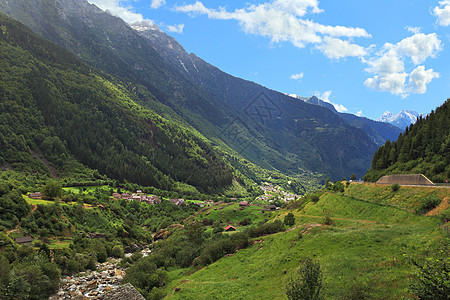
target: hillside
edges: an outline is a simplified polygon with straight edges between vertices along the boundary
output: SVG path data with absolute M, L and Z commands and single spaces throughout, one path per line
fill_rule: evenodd
M 306 257 L 310 257 L 320 262 L 323 272 L 325 288 L 325 298 L 342 299 L 398 299 L 409 296 L 407 288 L 412 281 L 411 276 L 415 269 L 409 258 L 419 259 L 428 256 L 441 247 L 448 253 L 448 239 L 442 229 L 436 227 L 436 221 L 441 223 L 442 213 L 449 213 L 448 207 L 442 211 L 440 218 L 419 215 L 394 206 L 386 199 L 406 196 L 410 192 L 408 187 L 397 195 L 391 191 L 391 196 L 385 195 L 382 202 L 369 196 L 379 193 L 372 185 L 353 184 L 345 188 L 345 194 L 323 192 L 317 202 L 301 200 L 302 205 L 275 212 L 269 212 L 270 220 L 283 220 L 287 213 L 294 213 L 296 223 L 286 231 L 253 239 L 249 246 L 223 258 L 207 267 L 172 271 L 168 276 L 174 280 L 167 289 L 170 299 L 244 299 L 285 299 L 285 284 Z M 439 199 L 450 197 L 448 189 L 414 188 L 413 194 L 419 192 L 422 196 L 438 194 Z M 355 199 L 347 195 L 357 194 L 361 196 L 361 188 L 365 188 L 364 200 Z M 410 208 L 417 207 L 413 200 Z
M 376 151 L 372 160 L 371 168 L 364 177 L 364 181 L 376 181 L 384 175 L 393 174 L 423 174 L 436 183 L 443 182 L 450 177 L 450 100 L 447 100 L 439 107 L 425 118 L 420 117 L 416 123 L 407 128 L 405 132 L 399 136 L 398 140 L 392 143 L 388 141 Z
M 2 30 L 0 36 L 0 106 L 0 165 L 4 168 L 29 173 L 38 172 L 49 175 L 52 168 L 55 175 L 75 174 L 86 166 L 119 181 L 128 180 L 142 185 L 168 189 L 177 181 L 185 182 L 207 191 L 231 185 L 232 169 L 213 149 L 208 143 L 181 127 L 162 118 L 152 111 L 139 105 L 136 96 L 128 92 L 117 79 L 92 70 L 71 53 L 37 36 L 19 23 L 1 15 L 0 20 Z
M 139 103 L 168 119 L 196 130 L 226 152 L 243 157 L 247 160 L 269 170 L 276 170 L 293 175 L 308 177 L 311 172 L 324 178 L 328 176 L 339 179 L 353 173 L 359 176 L 365 173 L 376 146 L 363 131 L 350 125 L 337 115 L 325 108 L 314 106 L 225 73 L 192 54 L 187 54 L 175 40 L 153 27 L 153 31 L 136 31 L 123 21 L 104 12 L 82 0 L 38 0 L 30 2 L 23 0 L 13 1 L 0 0 L 0 10 L 20 21 L 44 37 L 70 50 L 87 63 L 122 79 L 124 88 L 136 96 Z M 271 113 L 269 118 L 257 117 L 254 110 L 264 103 Z M 180 66 L 180 58 L 185 67 Z

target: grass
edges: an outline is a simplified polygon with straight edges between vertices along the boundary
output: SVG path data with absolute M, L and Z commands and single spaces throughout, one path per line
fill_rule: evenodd
M 241 220 L 248 217 L 253 225 L 271 216 L 271 212 L 266 212 L 262 213 L 262 207 L 256 206 L 250 205 L 252 206 L 245 207 L 241 210 L 238 203 L 223 203 L 221 204 L 212 206 L 208 209 L 201 213 L 197 215 L 196 219 L 200 221 L 203 219 L 211 219 L 215 221 L 223 224 L 227 224 L 237 226 Z M 209 215 L 206 214 L 209 212 Z
M 70 245 L 72 240 L 71 238 L 62 238 L 58 239 L 54 238 L 56 239 L 50 239 L 50 242 L 49 249 L 55 250 L 56 249 L 64 249 L 69 248 Z
M 406 290 L 413 268 L 407 257 L 428 254 L 439 242 L 444 240 L 443 232 L 436 227 L 436 217 L 420 216 L 398 207 L 383 205 L 381 198 L 358 200 L 348 196 L 325 193 L 317 203 L 309 203 L 301 210 L 275 212 L 274 218 L 283 219 L 288 212 L 293 212 L 297 221 L 290 231 L 275 234 L 256 239 L 254 244 L 197 271 L 190 269 L 172 271 L 168 274 L 173 280 L 167 288 L 168 299 L 286 299 L 284 289 L 286 281 L 297 269 L 302 259 L 310 257 L 319 261 L 323 270 L 326 289 L 326 298 L 339 299 L 346 299 L 353 290 L 364 293 L 375 299 L 400 299 L 410 296 Z M 335 222 L 333 226 L 322 225 L 326 214 Z M 219 210 L 210 213 L 211 217 L 219 217 Z M 419 195 L 429 191 L 417 191 Z M 175 287 L 181 289 L 175 293 Z M 370 192 L 368 187 L 365 197 Z M 411 200 L 405 199 L 407 203 Z
M 358 184 L 354 183 L 345 189 L 345 194 L 354 198 L 384 205 L 393 206 L 413 212 L 415 208 L 419 206 L 422 199 L 431 196 L 436 196 L 442 199 L 450 197 L 450 189 L 443 187 L 423 187 L 401 186 L 399 190 L 393 191 L 390 185 L 364 184 Z M 441 213 L 450 212 L 446 206 Z

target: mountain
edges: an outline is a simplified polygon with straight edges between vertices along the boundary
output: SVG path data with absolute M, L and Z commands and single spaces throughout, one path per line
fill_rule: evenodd
M 397 140 L 398 137 L 403 131 L 399 128 L 391 124 L 373 120 L 363 117 L 359 117 L 352 114 L 346 113 L 338 113 L 342 118 L 351 125 L 355 127 L 360 128 L 366 132 L 366 133 L 372 140 L 375 143 L 379 146 L 383 145 L 387 140 L 393 141 Z
M 174 39 L 150 24 L 134 24 L 134 29 L 119 18 L 114 17 L 83 0 L 20 0 L 12 1 L 0 0 L 0 10 L 23 23 L 41 36 L 71 51 L 86 63 L 118 78 L 126 90 L 137 97 L 137 102 L 145 108 L 151 109 L 165 118 L 188 128 L 230 155 L 242 157 L 268 170 L 277 170 L 293 175 L 314 173 L 339 179 L 353 173 L 363 175 L 369 167 L 371 157 L 377 146 L 361 129 L 351 126 L 338 115 L 325 108 L 309 104 L 251 82 L 227 74 L 192 54 L 188 54 Z
M 375 153 L 372 161 L 371 168 L 363 178 L 367 181 L 377 181 L 382 175 L 397 174 L 423 174 L 435 182 L 443 182 L 450 177 L 450 100 L 448 100 L 425 118 L 419 117 L 416 123 L 406 128 L 406 131 L 400 135 L 397 141 L 392 143 L 388 141 Z
M 368 136 L 373 142 L 379 146 L 383 145 L 387 140 L 394 141 L 398 138 L 399 134 L 403 132 L 401 129 L 393 125 L 379 121 L 374 121 L 370 119 L 364 117 L 360 117 L 352 114 L 346 113 L 339 113 L 332 104 L 319 99 L 315 95 L 308 98 L 303 97 L 293 94 L 288 95 L 290 96 L 303 101 L 307 103 L 324 107 L 336 113 L 350 125 L 354 127 L 362 129 Z
M 206 191 L 231 185 L 232 179 L 232 169 L 209 143 L 176 124 L 137 104 L 139 98 L 130 92 L 115 78 L 93 70 L 70 52 L 36 35 L 23 25 L 0 14 L 0 150 L 0 166 L 31 174 L 37 173 L 48 174 L 53 170 L 56 177 L 58 173 L 63 175 L 80 176 L 87 172 L 85 168 L 96 169 L 101 174 L 120 181 L 126 180 L 143 185 L 171 190 L 178 181 L 185 182 Z
M 414 111 L 408 110 L 404 110 L 396 114 L 394 114 L 388 111 L 384 112 L 382 116 L 377 120 L 381 122 L 389 123 L 402 129 L 403 129 L 415 123 L 420 115 L 420 114 Z
M 319 106 L 327 108 L 332 111 L 336 113 L 338 113 L 338 112 L 332 104 L 324 101 L 320 99 L 315 96 L 314 95 L 308 98 L 306 97 L 302 97 L 295 94 L 289 94 L 290 97 L 296 98 L 310 104 Z

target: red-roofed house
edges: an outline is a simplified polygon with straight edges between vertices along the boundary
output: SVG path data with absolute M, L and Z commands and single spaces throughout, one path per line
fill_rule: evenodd
M 229 231 L 236 231 L 236 228 L 234 226 L 230 225 L 229 225 L 227 226 L 226 226 L 224 230 L 228 232 Z

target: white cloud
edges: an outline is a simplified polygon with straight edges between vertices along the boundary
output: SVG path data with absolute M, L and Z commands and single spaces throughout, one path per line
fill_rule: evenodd
M 428 84 L 435 78 L 439 78 L 439 73 L 435 72 L 431 69 L 425 70 L 425 66 L 419 66 L 413 70 L 409 76 L 408 91 L 410 91 L 413 93 L 422 94 L 426 93 L 427 87 Z
M 366 55 L 366 50 L 362 47 L 356 44 L 352 44 L 348 41 L 326 36 L 324 39 L 324 43 L 316 47 L 325 54 L 325 56 L 331 59 L 339 59 L 345 57 L 361 57 Z
M 290 79 L 297 80 L 301 81 L 304 75 L 304 73 L 300 73 L 296 74 L 292 74 L 290 77 Z
M 435 33 L 426 35 L 422 33 L 417 33 L 412 36 L 405 38 L 396 44 L 386 43 L 375 57 L 368 60 L 362 59 L 362 61 L 368 65 L 366 71 L 375 75 L 364 82 L 365 86 L 378 91 L 388 92 L 406 98 L 410 93 L 417 94 L 422 94 L 426 92 L 427 86 L 433 78 L 438 78 L 439 74 L 430 69 L 426 71 L 424 66 L 417 66 L 430 57 L 435 57 L 442 49 L 442 43 Z M 405 64 L 411 65 L 414 70 L 409 73 L 406 69 Z M 408 78 L 408 85 L 406 83 Z
M 416 27 L 406 26 L 405 29 L 412 33 L 417 34 L 421 32 L 421 27 Z
M 205 7 L 202 2 L 197 1 L 193 4 L 178 6 L 175 9 L 180 12 L 188 13 L 192 15 L 199 14 L 207 15 L 210 19 L 231 20 L 237 20 L 245 33 L 259 35 L 270 38 L 272 42 L 290 42 L 297 47 L 302 48 L 309 44 L 323 45 L 324 51 L 330 48 L 327 52 L 330 56 L 339 58 L 347 56 L 360 56 L 364 49 L 357 45 L 341 40 L 329 40 L 333 37 L 349 38 L 366 37 L 371 37 L 363 28 L 357 28 L 341 26 L 332 26 L 319 24 L 309 20 L 301 19 L 308 14 L 312 14 L 321 13 L 322 11 L 318 6 L 318 0 L 273 0 L 275 1 L 258 4 L 247 5 L 246 7 L 232 11 L 228 11 L 224 8 L 212 9 Z
M 363 116 L 362 110 L 359 110 L 356 114 L 356 116 L 360 117 L 364 117 Z
M 406 95 L 404 85 L 405 87 L 406 76 L 407 78 L 408 74 L 404 72 L 400 73 L 389 73 L 381 75 L 377 75 L 372 78 L 368 78 L 364 83 L 364 85 L 375 90 L 384 92 L 386 91 L 396 95 L 402 95 L 404 98 Z
M 119 0 L 87 0 L 92 4 L 94 4 L 104 11 L 107 11 L 113 15 L 119 17 L 125 21 L 130 24 L 144 21 L 144 17 L 140 14 L 133 12 L 131 7 L 122 7 Z
M 442 26 L 449 26 L 450 24 L 450 0 L 444 0 L 446 1 L 441 1 L 439 2 L 439 6 L 435 7 L 433 10 L 434 15 L 438 18 L 438 23 Z
M 168 25 L 166 26 L 167 30 L 167 31 L 177 33 L 182 33 L 184 28 L 184 24 L 179 24 L 177 25 Z
M 343 112 L 347 112 L 348 110 L 346 107 L 340 104 L 336 104 L 332 102 L 331 102 L 330 98 L 332 91 L 330 90 L 322 93 L 318 92 L 313 93 L 321 100 L 327 103 L 332 104 L 337 111 L 342 113 Z
M 152 9 L 157 9 L 159 8 L 165 4 L 165 0 L 152 0 L 151 5 L 150 5 Z
M 434 57 L 442 48 L 442 42 L 438 38 L 436 33 L 426 35 L 422 33 L 419 33 L 407 38 L 406 38 L 401 41 L 395 46 L 395 50 L 398 54 L 407 56 L 411 58 L 414 64 L 419 64 L 425 61 L 429 57 Z

